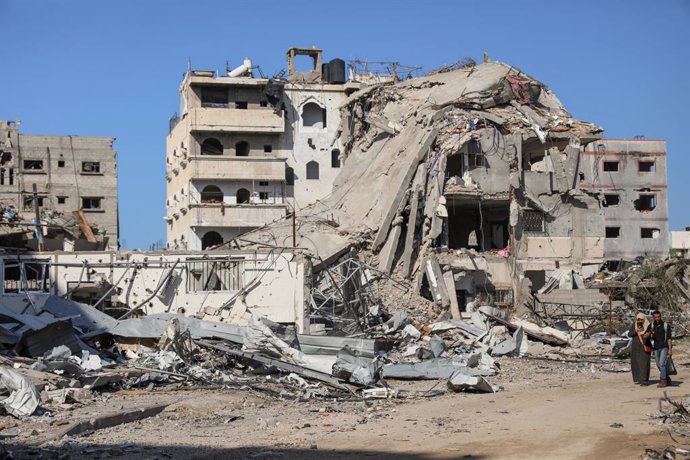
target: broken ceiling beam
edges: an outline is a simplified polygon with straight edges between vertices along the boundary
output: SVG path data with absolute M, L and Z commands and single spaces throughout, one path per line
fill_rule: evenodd
M 551 335 L 530 331 L 524 328 L 524 333 L 531 339 L 539 341 L 551 346 L 567 346 L 568 342 L 557 337 Z M 483 310 L 483 306 L 479 311 L 486 316 L 496 322 L 506 327 L 512 331 L 516 331 L 520 326 L 513 324 L 510 322 Z
M 73 212 L 74 216 L 80 229 L 89 243 L 96 243 L 97 241 L 90 226 L 89 225 L 84 212 L 85 211 L 79 210 Z
M 385 243 L 379 254 L 379 258 L 378 269 L 386 274 L 390 274 L 400 240 L 402 230 L 401 225 L 394 225 L 391 230 Z
M 457 298 L 455 283 L 453 272 L 449 270 L 449 271 L 444 272 L 443 277 L 447 291 L 448 291 L 450 306 L 450 311 L 453 319 L 457 320 L 461 320 L 461 314 Z
M 401 131 L 400 126 L 395 125 L 389 121 L 384 117 L 380 115 L 370 115 L 364 120 L 368 123 L 391 135 L 395 135 Z
M 426 260 L 425 265 L 425 272 L 427 277 L 427 281 L 435 301 L 444 308 L 448 308 L 450 305 L 450 300 L 441 269 L 436 255 L 432 253 Z
M 418 148 L 418 152 L 408 166 L 400 186 L 395 194 L 395 197 L 391 204 L 382 221 L 372 245 L 372 250 L 377 251 L 384 243 L 393 220 L 396 215 L 402 201 L 404 199 L 410 183 L 416 171 L 418 165 L 424 158 L 427 154 L 433 142 L 438 134 L 438 129 L 432 129 L 420 144 Z
M 66 436 L 75 436 L 85 433 L 129 423 L 158 415 L 170 404 L 157 404 L 146 407 L 120 411 L 112 413 L 101 414 L 71 423 L 60 430 L 40 439 L 32 444 L 39 446 Z
M 421 188 L 416 185 L 410 196 L 410 210 L 405 238 L 404 248 L 402 257 L 403 265 L 403 271 L 402 276 L 406 278 L 410 275 L 412 262 L 412 258 L 414 253 L 414 244 L 419 213 L 419 207 L 421 196 Z M 420 165 L 423 171 L 424 165 Z

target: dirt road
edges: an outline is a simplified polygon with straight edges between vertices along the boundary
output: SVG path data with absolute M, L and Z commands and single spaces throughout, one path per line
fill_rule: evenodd
M 145 420 L 98 431 L 89 435 L 64 439 L 51 447 L 56 454 L 67 453 L 73 458 L 347 458 L 445 459 L 456 458 L 507 459 L 553 458 L 576 459 L 608 458 L 637 459 L 648 446 L 659 449 L 673 444 L 663 427 L 646 415 L 655 411 L 662 391 L 653 385 L 641 387 L 632 384 L 629 373 L 606 372 L 606 366 L 583 363 L 566 363 L 510 358 L 501 360 L 503 371 L 491 381 L 504 388 L 496 394 L 453 394 L 414 400 L 352 401 L 316 401 L 302 402 L 261 397 L 244 391 L 169 391 L 164 388 L 146 395 L 113 396 L 73 410 L 72 417 L 82 417 L 108 410 L 164 402 L 172 404 L 163 414 Z M 48 434 L 53 427 L 34 423 L 33 427 L 21 425 L 15 428 L 15 436 L 3 439 L 8 448 L 30 439 L 26 431 L 33 429 L 35 436 Z M 666 391 L 673 399 L 687 395 L 683 381 L 684 357 L 676 357 L 681 375 L 676 385 Z M 435 382 L 391 382 L 393 386 L 427 390 Z M 626 363 L 616 363 L 619 370 Z

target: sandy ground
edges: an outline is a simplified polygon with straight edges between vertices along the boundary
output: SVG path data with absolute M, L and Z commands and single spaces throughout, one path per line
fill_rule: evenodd
M 500 359 L 502 373 L 490 380 L 504 389 L 496 394 L 453 394 L 410 400 L 329 401 L 321 400 L 302 402 L 233 390 L 199 390 L 173 391 L 164 387 L 142 395 L 101 394 L 91 403 L 67 408 L 53 417 L 35 417 L 19 423 L 9 417 L 1 420 L 8 425 L 0 434 L 4 447 L 15 452 L 15 458 L 36 458 L 39 453 L 45 458 L 279 458 L 369 458 L 448 459 L 455 458 L 502 459 L 560 458 L 569 459 L 614 458 L 626 459 L 639 458 L 647 447 L 662 449 L 673 444 L 662 424 L 647 415 L 657 411 L 659 398 L 664 391 L 653 386 L 633 386 L 629 373 L 606 371 L 626 368 L 626 361 L 611 364 L 563 363 L 521 358 Z M 152 418 L 50 443 L 40 451 L 21 449 L 61 427 L 68 420 L 100 413 L 150 405 L 156 403 L 172 404 L 162 413 Z M 682 376 L 690 369 L 690 356 L 677 346 L 675 359 L 680 375 L 667 393 L 673 399 L 684 397 L 688 393 Z M 392 386 L 405 389 L 428 390 L 437 382 L 389 382 Z

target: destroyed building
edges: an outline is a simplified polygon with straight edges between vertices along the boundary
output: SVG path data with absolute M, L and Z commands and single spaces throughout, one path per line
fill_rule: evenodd
M 337 58 L 324 63 L 321 48 L 290 48 L 287 53 L 287 71 L 272 78 L 255 75 L 261 70 L 248 59 L 222 76 L 213 71 L 191 70 L 185 74 L 180 89 L 180 113 L 171 119 L 171 128 L 167 140 L 167 199 L 166 203 L 167 243 L 169 249 L 197 250 L 218 245 L 247 231 L 284 218 L 291 208 L 302 208 L 328 195 L 343 160 L 341 147 L 336 136 L 340 118 L 339 107 L 359 85 L 345 81 L 345 62 Z
M 119 229 L 117 191 L 117 157 L 113 147 L 114 137 L 55 136 L 19 133 L 20 121 L 0 121 L 0 204 L 3 208 L 0 246 L 26 248 L 36 250 L 80 250 L 117 249 Z M 41 225 L 38 233 L 36 223 Z
M 588 145 L 582 155 L 582 162 L 580 172 L 584 178 L 581 184 L 581 188 L 600 195 L 604 212 L 606 238 L 604 251 L 606 260 L 631 260 L 639 256 L 648 256 L 662 258 L 668 256 L 670 240 L 668 221 L 667 177 L 666 170 L 666 142 L 658 140 L 626 139 L 602 139 Z
M 662 155 L 655 157 L 654 175 L 623 181 L 602 179 L 603 158 L 615 157 L 635 166 L 634 150 L 602 139 L 602 127 L 573 118 L 546 85 L 506 63 L 464 61 L 415 79 L 374 78 L 338 103 L 339 117 L 326 116 L 342 161 L 330 191 L 289 216 L 281 215 L 238 237 L 234 230 L 204 244 L 204 233 L 195 234 L 197 249 L 156 252 L 0 253 L 2 279 L 0 345 L 9 353 L 33 360 L 30 371 L 71 368 L 80 385 L 130 388 L 169 382 L 200 382 L 244 389 L 277 370 L 288 375 L 274 381 L 294 389 L 294 398 L 331 397 L 398 398 L 391 381 L 411 379 L 445 380 L 448 391 L 496 392 L 501 389 L 487 380 L 501 370 L 497 358 L 522 356 L 532 348 L 559 359 L 561 348 L 578 345 L 567 353 L 616 354 L 632 340 L 618 336 L 617 324 L 627 330 L 636 311 L 662 307 L 681 317 L 690 305 L 690 267 L 673 259 L 619 260 L 650 254 L 612 252 L 623 246 L 608 246 L 607 226 L 627 213 L 632 217 L 626 227 L 640 224 L 637 208 L 622 205 L 618 213 L 607 213 L 604 192 L 637 193 L 641 187 L 658 193 L 666 182 Z M 237 77 L 249 88 L 279 83 L 244 77 L 188 74 L 189 112 L 171 132 L 173 172 L 167 185 L 181 197 L 198 192 L 204 180 L 191 175 L 203 168 L 221 185 L 235 162 L 253 157 L 227 153 L 227 142 L 210 154 L 201 152 L 207 131 L 190 128 L 205 117 L 201 100 L 205 86 L 231 83 L 213 103 L 228 111 Z M 41 395 L 29 394 L 24 404 L 4 404 L 17 418 L 36 412 Z M 291 152 L 286 159 L 267 151 L 255 161 L 299 169 Z M 324 78 L 317 53 L 312 72 L 288 76 L 304 83 Z M 287 108 L 255 100 L 258 121 Z M 211 202 L 222 216 L 228 208 L 222 188 Z M 664 219 L 666 198 L 661 196 L 649 218 Z M 607 266 L 610 256 L 629 268 L 612 273 Z M 18 388 L 33 388 L 27 377 L 10 375 Z M 221 231 L 222 227 L 190 226 L 191 231 Z M 282 199 L 295 198 L 284 183 Z M 238 129 L 234 124 L 224 136 L 234 136 Z M 245 73 L 252 67 L 246 62 L 238 72 Z M 185 222 L 181 208 L 176 222 Z

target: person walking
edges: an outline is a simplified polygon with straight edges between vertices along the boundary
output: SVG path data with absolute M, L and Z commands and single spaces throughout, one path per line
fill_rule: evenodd
M 671 330 L 670 325 L 662 320 L 661 314 L 657 309 L 652 313 L 653 321 L 651 328 L 651 338 L 656 364 L 660 374 L 660 379 L 657 387 L 662 388 L 670 385 L 670 379 L 667 373 L 667 360 L 672 357 L 672 349 Z
M 628 336 L 632 338 L 631 349 L 631 369 L 633 380 L 635 384 L 647 384 L 649 380 L 650 372 L 651 351 L 652 351 L 650 339 L 651 335 L 651 325 L 644 313 L 638 313 L 635 321 L 628 332 Z

